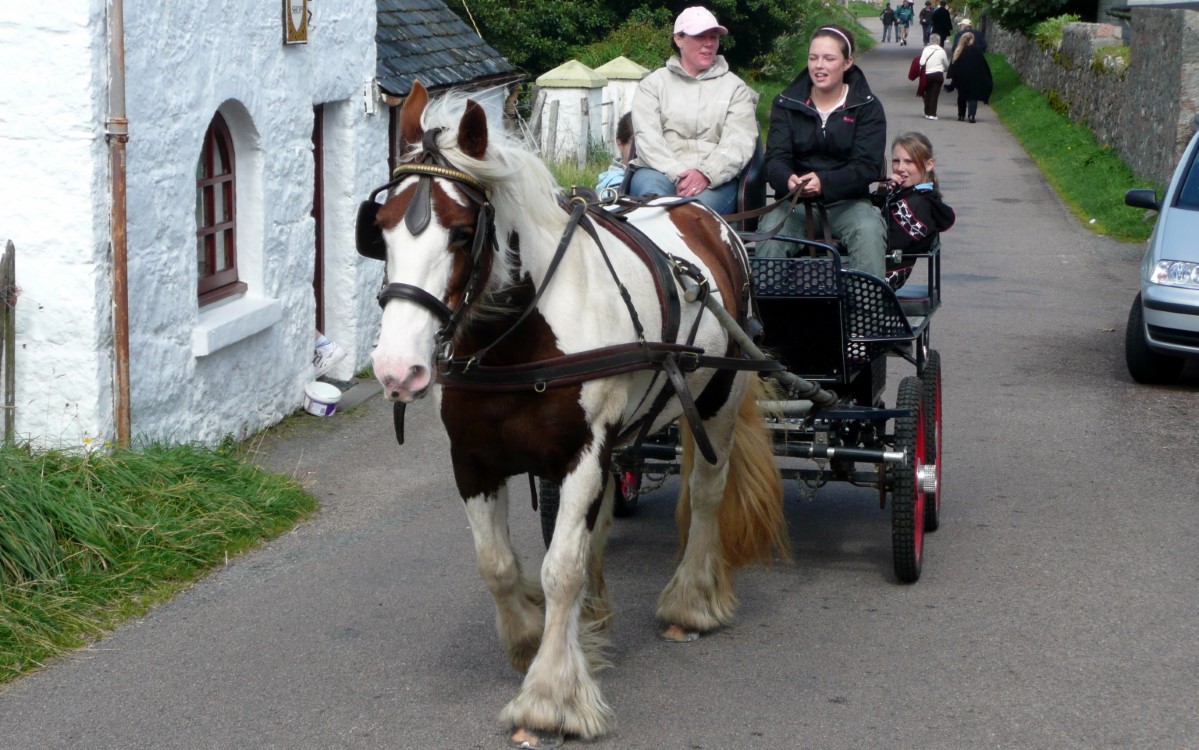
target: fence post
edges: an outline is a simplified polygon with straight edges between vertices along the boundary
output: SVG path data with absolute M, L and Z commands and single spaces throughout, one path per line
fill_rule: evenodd
M 577 153 L 578 169 L 581 170 L 585 169 L 587 163 L 587 159 L 590 143 L 590 109 L 587 98 L 580 98 L 580 114 L 581 118 Z
M 546 159 L 550 161 L 556 161 L 557 141 L 557 134 L 559 107 L 560 103 L 557 99 L 550 103 L 550 111 L 548 123 L 548 136 L 545 148 L 543 152 Z
M 4 345 L 0 355 L 3 365 L 4 397 L 4 445 L 9 446 L 13 444 L 15 433 L 15 307 L 18 294 L 15 277 L 15 245 L 9 240 L 0 261 L 0 328 L 0 338 Z
M 544 89 L 537 89 L 533 102 L 530 121 L 530 129 L 533 135 L 535 142 L 540 147 L 544 142 L 542 135 L 541 123 L 546 97 Z

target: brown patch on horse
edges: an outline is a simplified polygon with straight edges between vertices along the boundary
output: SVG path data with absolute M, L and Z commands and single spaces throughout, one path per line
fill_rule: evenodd
M 376 222 L 381 230 L 388 230 L 398 225 L 405 215 L 415 190 L 415 182 L 389 197 L 376 213 Z
M 744 313 L 742 306 L 743 293 L 748 280 L 740 262 L 735 258 L 733 249 L 722 238 L 722 232 L 733 232 L 709 212 L 697 206 L 685 204 L 669 210 L 668 215 L 681 235 L 688 238 L 688 246 L 696 253 L 703 265 L 707 267 L 710 282 L 719 290 L 725 307 L 734 318 L 740 320 Z
M 748 280 L 742 265 L 734 255 L 734 250 L 722 238 L 722 232 L 727 231 L 719 220 L 697 206 L 686 204 L 671 210 L 668 214 L 680 233 L 694 241 L 687 243 L 708 270 L 709 281 L 720 293 L 726 310 L 737 320 L 742 320 L 746 312 L 743 308 L 744 293 Z M 716 372 L 696 399 L 696 406 L 702 419 L 708 419 L 715 415 L 726 402 L 736 374 L 729 369 Z M 731 341 L 725 354 L 731 354 L 734 348 Z
M 580 454 L 593 440 L 580 400 L 581 385 L 549 389 L 542 393 L 528 391 L 492 393 L 443 387 L 441 417 L 451 441 L 451 456 L 460 495 L 465 498 L 495 492 L 507 477 L 530 472 L 558 483 L 576 464 Z M 487 364 L 508 365 L 562 356 L 552 330 L 539 312 L 534 311 L 496 348 L 489 353 Z M 532 298 L 533 286 L 527 279 L 508 291 L 508 299 L 499 301 L 515 311 L 511 316 L 474 319 L 456 343 L 458 356 L 467 357 L 507 329 Z
M 421 121 L 421 117 L 429 99 L 427 90 L 419 81 L 415 81 L 409 94 L 402 105 L 400 113 L 400 140 L 401 154 L 407 145 L 421 143 L 424 131 Z
M 450 196 L 435 180 L 430 192 L 433 208 L 439 224 L 450 233 L 452 243 L 449 249 L 453 254 L 453 263 L 444 301 L 449 307 L 455 308 L 465 291 L 470 278 L 470 252 L 474 234 L 481 229 L 477 226 L 478 208 L 469 202 L 464 205 Z M 413 182 L 391 197 L 382 205 L 376 216 L 376 222 L 382 231 L 398 225 L 405 217 L 412 202 L 417 196 L 419 182 L 434 178 L 418 177 Z M 490 273 L 491 255 L 486 252 L 479 261 L 487 265 L 479 272 L 485 275 Z

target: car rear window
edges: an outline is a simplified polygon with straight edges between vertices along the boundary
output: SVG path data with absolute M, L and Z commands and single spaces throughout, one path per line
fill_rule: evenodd
M 1184 177 L 1175 202 L 1175 207 L 1199 211 L 1199 159 L 1194 158 L 1199 149 L 1192 149 L 1190 165 Z

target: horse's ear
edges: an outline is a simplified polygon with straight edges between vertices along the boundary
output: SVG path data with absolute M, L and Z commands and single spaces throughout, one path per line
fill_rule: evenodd
M 421 125 L 421 117 L 429 99 L 427 90 L 419 81 L 415 81 L 401 108 L 400 117 L 401 151 L 410 145 L 422 143 L 423 129 Z
M 486 112 L 475 100 L 468 100 L 458 130 L 458 144 L 461 150 L 470 157 L 477 159 L 482 159 L 487 148 L 488 138 Z

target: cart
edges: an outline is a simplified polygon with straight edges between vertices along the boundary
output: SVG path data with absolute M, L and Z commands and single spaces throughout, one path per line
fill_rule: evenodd
M 904 264 L 916 263 L 911 276 L 897 294 L 883 278 L 843 268 L 835 246 L 799 238 L 779 237 L 804 248 L 803 258 L 749 258 L 763 335 L 755 342 L 761 351 L 784 362 L 786 371 L 777 375 L 790 395 L 782 400 L 762 403 L 784 479 L 795 480 L 808 498 L 825 483 L 840 482 L 877 489 L 882 510 L 890 503 L 894 571 L 899 581 L 910 584 L 920 578 L 925 533 L 937 530 L 940 522 L 941 454 L 941 355 L 930 346 L 930 320 L 940 305 L 940 241 L 927 253 L 905 256 Z M 617 451 L 613 461 L 617 516 L 631 515 L 640 496 L 661 485 L 666 476 L 678 473 L 681 449 L 675 424 L 635 446 Z M 548 546 L 557 512 L 557 486 L 542 480 L 538 495 L 543 535 Z M 889 358 L 906 360 L 915 370 L 901 379 L 893 405 L 883 402 Z M 820 399 L 794 397 L 815 385 L 825 391 Z

